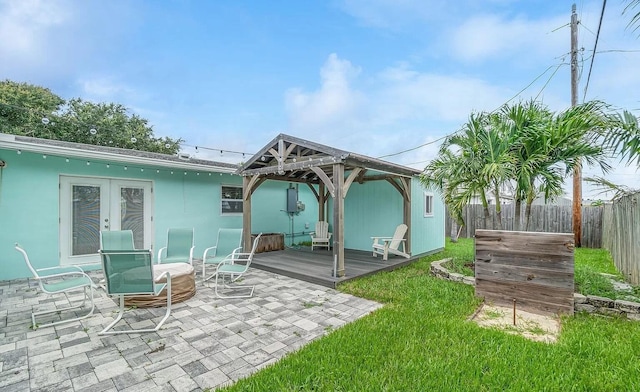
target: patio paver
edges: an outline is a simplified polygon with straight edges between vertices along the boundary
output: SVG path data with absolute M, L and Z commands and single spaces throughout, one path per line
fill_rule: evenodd
M 173 306 L 171 316 L 158 333 L 105 336 L 96 335 L 116 316 L 117 304 L 101 289 L 96 290 L 96 310 L 93 316 L 85 320 L 34 330 L 29 329 L 32 305 L 39 309 L 50 309 L 53 305 L 64 306 L 66 301 L 63 295 L 51 297 L 39 293 L 36 282 L 29 280 L 0 281 L 0 390 L 143 391 L 196 391 L 230 384 L 265 367 L 314 340 L 381 307 L 378 303 L 341 293 L 336 290 L 257 269 L 251 267 L 242 284 L 256 285 L 254 297 L 246 299 L 221 299 L 216 297 L 208 282 L 206 286 L 197 275 L 197 293 L 193 298 Z M 163 316 L 163 309 L 138 309 L 127 311 L 123 320 L 130 326 L 147 326 L 150 321 L 157 322 Z M 101 271 L 89 273 L 96 282 L 101 279 Z M 202 270 L 196 261 L 196 271 Z

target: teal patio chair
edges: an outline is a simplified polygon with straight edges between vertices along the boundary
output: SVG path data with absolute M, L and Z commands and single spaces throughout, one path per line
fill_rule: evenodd
M 233 282 L 237 281 L 248 270 L 253 258 L 262 233 L 260 233 L 255 239 L 250 253 L 234 253 L 230 255 L 217 265 L 215 274 L 204 280 L 207 280 L 212 277 L 215 277 L 214 286 L 214 290 L 217 297 L 222 298 L 248 298 L 252 296 L 255 288 L 255 286 L 242 286 L 238 285 L 230 286 L 225 281 Z M 222 283 L 225 289 L 236 290 L 249 289 L 249 293 L 245 295 L 227 295 L 220 292 L 219 287 Z M 221 279 L 221 283 L 219 283 L 219 279 Z
M 36 312 L 32 312 L 31 316 L 32 322 L 32 327 L 34 330 L 39 327 L 36 321 L 36 316 L 57 313 L 64 311 L 84 308 L 87 298 L 90 302 L 90 307 L 88 312 L 81 316 L 53 322 L 42 325 L 42 327 L 47 327 L 80 320 L 88 317 L 92 315 L 95 307 L 93 290 L 94 284 L 90 277 L 78 266 L 41 268 L 39 269 L 34 268 L 26 252 L 20 245 L 16 243 L 15 248 L 18 252 L 22 254 L 23 258 L 34 278 L 38 283 L 42 292 L 51 295 L 63 293 L 70 305 L 71 303 L 67 294 L 73 291 L 83 290 L 83 300 L 79 305 L 62 308 L 57 308 L 53 310 Z
M 171 310 L 171 274 L 167 271 L 154 279 L 154 274 L 151 250 L 124 250 L 120 251 L 112 250 L 110 251 L 100 251 L 102 265 L 106 282 L 106 290 L 109 295 L 119 297 L 119 311 L 117 317 L 104 329 L 98 335 L 132 334 L 136 333 L 157 332 L 169 317 Z M 126 296 L 141 296 L 146 295 L 159 296 L 166 287 L 166 311 L 164 316 L 155 328 L 139 329 L 111 330 L 123 317 L 125 310 L 124 301 Z M 155 283 L 165 277 L 167 283 Z
M 113 231 L 100 231 L 100 250 L 134 250 L 134 239 L 132 230 L 115 230 Z
M 162 248 L 158 251 L 157 263 L 168 263 L 185 262 L 193 265 L 194 237 L 194 229 L 173 228 L 168 230 L 167 239 L 167 246 Z
M 206 248 L 203 255 L 203 261 L 202 274 L 203 278 L 206 277 L 206 266 L 209 265 L 217 266 L 221 262 L 233 254 L 242 250 L 242 229 L 236 229 L 222 228 L 218 230 L 216 246 Z

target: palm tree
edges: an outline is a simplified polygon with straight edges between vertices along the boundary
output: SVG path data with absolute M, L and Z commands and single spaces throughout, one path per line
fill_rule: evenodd
M 490 116 L 484 113 L 479 114 L 471 114 L 468 121 L 461 130 L 447 138 L 441 147 L 438 157 L 427 166 L 421 178 L 424 185 L 435 186 L 440 189 L 451 214 L 459 225 L 464 225 L 462 212 L 473 196 L 479 196 L 483 208 L 484 226 L 488 228 L 488 221 L 490 217 L 487 190 L 491 189 L 496 195 L 497 226 L 501 229 L 501 214 L 500 191 L 501 187 L 510 176 L 512 160 L 508 155 L 508 144 L 504 138 L 491 128 Z
M 628 111 L 624 111 L 620 114 L 614 114 L 608 118 L 615 126 L 605 135 L 604 139 L 605 145 L 613 151 L 619 153 L 621 159 L 627 159 L 627 164 L 635 162 L 638 167 L 640 167 L 640 126 L 638 118 Z
M 623 14 L 630 13 L 632 14 L 631 19 L 628 24 L 628 28 L 631 28 L 634 32 L 640 28 L 640 9 L 640 0 L 626 0 L 627 4 L 623 10 Z
M 572 173 L 574 167 L 584 161 L 588 165 L 599 165 L 603 172 L 609 171 L 610 167 L 606 162 L 606 149 L 598 142 L 598 138 L 610 124 L 603 110 L 606 106 L 598 101 L 591 101 L 570 108 L 551 117 L 544 115 L 540 117 L 541 123 L 528 129 L 523 139 L 523 144 L 527 145 L 532 158 L 526 166 L 527 175 L 523 174 L 524 169 L 519 172 L 521 178 L 528 177 L 529 185 L 526 189 L 525 229 L 528 229 L 533 201 L 539 194 L 543 194 L 546 201 L 562 195 L 564 179 Z
M 521 208 L 522 203 L 528 200 L 535 193 L 534 189 L 536 174 L 541 161 L 548 158 L 541 149 L 541 141 L 538 137 L 547 126 L 553 116 L 544 106 L 534 101 L 524 103 L 518 103 L 512 106 L 504 105 L 493 117 L 494 128 L 500 130 L 500 134 L 506 139 L 506 143 L 510 146 L 510 151 L 514 160 L 513 164 L 514 202 L 515 211 L 514 222 L 514 230 L 522 230 Z

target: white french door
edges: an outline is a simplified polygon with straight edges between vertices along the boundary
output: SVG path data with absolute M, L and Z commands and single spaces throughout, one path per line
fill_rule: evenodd
M 152 183 L 148 181 L 140 181 L 104 178 L 60 176 L 60 265 L 99 263 L 98 251 L 100 247 L 99 231 L 104 230 L 132 230 L 134 235 L 134 244 L 136 249 L 152 249 Z

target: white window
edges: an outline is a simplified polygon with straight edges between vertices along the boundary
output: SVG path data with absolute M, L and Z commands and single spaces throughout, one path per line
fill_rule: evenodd
M 424 195 L 424 216 L 427 217 L 433 216 L 433 195 L 434 194 L 425 192 Z
M 243 211 L 242 186 L 223 185 L 221 188 L 221 214 L 241 214 Z

